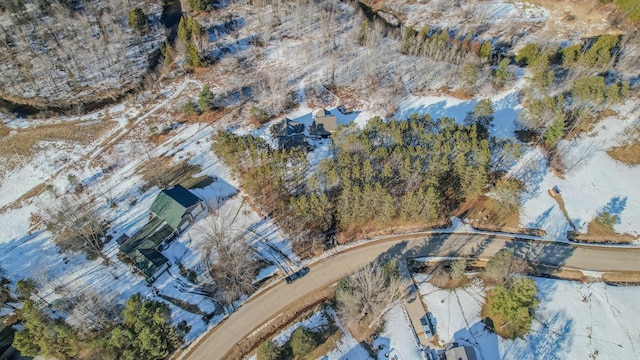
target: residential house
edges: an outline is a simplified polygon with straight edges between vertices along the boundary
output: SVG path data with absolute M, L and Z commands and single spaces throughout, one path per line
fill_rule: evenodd
M 310 135 L 316 136 L 324 138 L 329 137 L 337 128 L 337 117 L 327 110 L 323 108 L 313 111 L 313 122 L 310 128 Z
M 301 123 L 293 121 L 287 118 L 286 118 L 281 122 L 274 124 L 271 129 L 273 134 L 278 139 L 278 148 L 287 150 L 296 147 L 309 148 L 310 146 L 306 140 L 306 137 L 304 133 L 305 125 Z
M 152 219 L 140 230 L 121 244 L 120 251 L 133 262 L 137 269 L 152 282 L 171 265 L 166 257 L 160 252 L 161 248 L 166 248 L 177 236 L 185 230 L 204 209 L 203 201 L 179 184 L 161 191 L 151 206 Z

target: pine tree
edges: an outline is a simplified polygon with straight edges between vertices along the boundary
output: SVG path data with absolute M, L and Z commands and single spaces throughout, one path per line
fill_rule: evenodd
M 485 41 L 482 45 L 479 51 L 478 55 L 479 57 L 487 60 L 491 60 L 493 53 L 493 48 L 491 42 L 487 41 Z
M 502 285 L 498 285 L 488 293 L 487 299 L 489 306 L 489 313 L 494 325 L 494 330 L 501 336 L 508 339 L 523 338 L 528 332 L 531 325 L 533 312 L 539 302 L 536 298 L 538 291 L 534 281 L 528 278 L 520 278 L 510 287 Z
M 257 353 L 257 360 L 278 360 L 280 357 L 283 350 L 272 341 L 264 341 L 258 346 Z
M 313 333 L 306 327 L 301 326 L 295 329 L 291 335 L 290 342 L 289 341 L 294 357 L 301 358 L 308 354 L 315 349 L 318 345 L 317 341 Z
M 132 28 L 139 32 L 143 32 L 146 28 L 147 22 L 147 17 L 143 10 L 137 7 L 129 11 L 128 20 L 128 25 Z
M 198 102 L 198 104 L 201 110 L 207 112 L 205 111 L 210 111 L 213 107 L 213 101 L 214 97 L 213 94 L 208 86 L 203 86 L 199 95 Z
M 511 78 L 512 76 L 508 69 L 510 62 L 509 58 L 505 58 L 500 61 L 497 68 L 495 72 L 495 82 L 497 87 L 500 88 L 504 86 Z

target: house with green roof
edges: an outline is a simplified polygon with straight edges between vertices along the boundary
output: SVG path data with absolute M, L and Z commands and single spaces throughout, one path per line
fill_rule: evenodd
M 171 265 L 168 259 L 159 251 L 166 248 L 179 234 L 185 231 L 188 227 L 204 209 L 203 201 L 179 184 L 160 191 L 150 208 L 152 218 L 145 226 L 129 238 L 124 238 L 119 250 L 125 255 L 146 278 L 153 281 Z

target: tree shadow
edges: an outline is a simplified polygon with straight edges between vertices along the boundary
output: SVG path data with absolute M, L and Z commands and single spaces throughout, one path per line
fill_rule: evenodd
M 565 265 L 567 260 L 571 257 L 575 250 L 575 246 L 565 243 L 529 240 L 523 239 L 516 240 L 511 240 L 506 243 L 505 248 L 513 250 L 515 255 L 529 261 L 533 266 L 540 265 L 550 265 L 558 267 L 561 267 Z
M 497 359 L 499 353 L 498 340 L 498 336 L 494 333 L 488 330 L 487 326 L 483 322 L 479 321 L 474 324 L 469 328 L 464 328 L 459 330 L 454 333 L 454 342 L 461 346 L 467 345 L 473 347 L 475 352 L 480 354 L 480 359 Z
M 570 333 L 573 326 L 573 320 L 567 317 L 566 313 L 560 312 L 554 314 L 552 318 L 546 321 L 542 322 L 539 329 L 533 330 L 522 340 L 515 340 L 513 346 L 506 346 L 504 354 L 501 354 L 501 358 L 517 359 L 524 358 L 558 360 L 566 358 L 566 354 L 563 350 L 571 347 L 572 343 L 572 336 L 566 336 Z
M 627 203 L 627 199 L 626 195 L 625 197 L 616 196 L 611 199 L 604 208 L 603 211 L 609 212 L 610 214 L 614 214 L 618 215 L 619 214 L 626 208 Z

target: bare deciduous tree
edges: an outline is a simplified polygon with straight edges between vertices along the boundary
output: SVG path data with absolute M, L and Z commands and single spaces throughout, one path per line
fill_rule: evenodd
M 336 295 L 339 304 L 338 309 L 338 314 L 342 322 L 351 329 L 370 329 L 377 325 L 382 317 L 393 303 L 401 298 L 408 287 L 407 281 L 398 276 L 392 276 L 384 272 L 382 268 L 370 264 L 349 277 L 341 280 Z
M 504 284 L 512 280 L 514 274 L 523 274 L 529 269 L 529 265 L 526 260 L 516 257 L 512 249 L 504 249 L 494 255 L 486 265 L 485 272 L 489 279 L 496 284 Z
M 60 247 L 62 251 L 84 251 L 89 259 L 101 257 L 107 261 L 110 259 L 102 252 L 103 242 L 105 238 L 105 232 L 108 226 L 106 220 L 100 216 L 98 212 L 89 201 L 76 196 L 65 198 L 55 206 L 49 209 L 43 216 L 47 229 L 51 232 L 54 242 Z
M 254 280 L 259 270 L 259 264 L 253 250 L 243 237 L 241 232 L 233 228 L 236 216 L 232 214 L 222 215 L 217 211 L 208 218 L 208 225 L 205 235 L 207 239 L 207 244 L 201 260 L 213 284 L 204 284 L 203 288 L 211 290 L 213 296 L 217 297 L 222 305 L 234 308 L 234 303 L 244 295 L 249 294 L 255 290 Z

